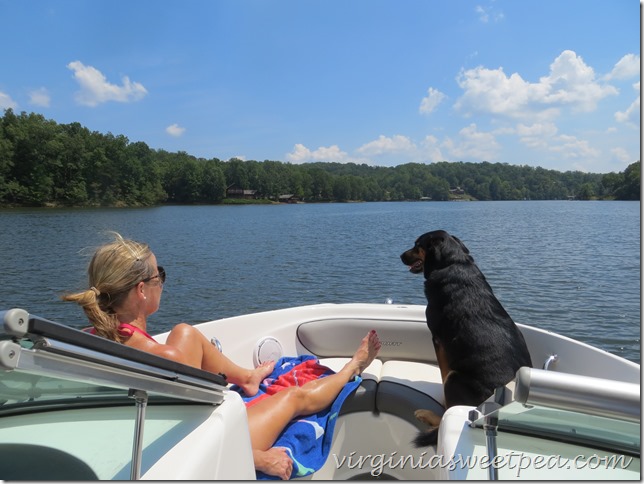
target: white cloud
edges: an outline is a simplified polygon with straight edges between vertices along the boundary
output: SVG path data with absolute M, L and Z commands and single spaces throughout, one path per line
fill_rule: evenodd
M 312 151 L 304 146 L 303 144 L 295 144 L 293 153 L 288 153 L 286 156 L 287 161 L 295 163 L 300 163 L 320 161 L 325 162 L 346 162 L 350 161 L 346 152 L 343 151 L 336 145 L 328 147 L 320 147 L 316 150 Z
M 430 87 L 428 90 L 427 96 L 422 99 L 420 107 L 419 112 L 423 114 L 429 114 L 435 110 L 438 106 L 446 97 L 446 95 L 438 90 Z
M 479 15 L 479 19 L 486 24 L 489 20 L 489 16 L 486 11 L 482 6 L 476 6 L 475 10 L 478 15 Z
M 2 92 L 0 92 L 0 109 L 16 109 L 18 105 L 9 95 Z
M 287 161 L 298 163 L 303 163 L 311 160 L 311 151 L 302 144 L 297 143 L 294 147 L 294 151 L 291 153 L 287 153 L 286 157 Z
M 446 160 L 442 153 L 438 139 L 431 135 L 427 135 L 424 139 L 421 144 L 421 156 L 423 159 L 422 161 L 436 162 Z
M 513 117 L 520 117 L 524 115 L 533 101 L 544 95 L 545 87 L 535 84 L 531 84 L 523 80 L 519 74 L 513 74 L 507 77 L 502 68 L 491 70 L 480 66 L 460 73 L 456 82 L 465 91 L 455 104 L 455 108 L 467 112 L 471 111 L 498 114 Z
M 559 134 L 558 129 L 553 123 L 536 123 L 529 126 L 522 124 L 517 125 L 516 130 L 520 142 L 529 148 L 539 150 L 545 152 L 557 154 L 559 158 L 579 160 L 586 162 L 597 160 L 600 155 L 600 151 L 592 147 L 589 142 L 571 135 Z
M 574 51 L 566 50 L 551 64 L 549 75 L 540 78 L 536 83 L 527 82 L 517 72 L 507 76 L 501 67 L 495 70 L 487 69 L 481 66 L 461 72 L 457 78 L 457 83 L 465 91 L 455 104 L 456 108 L 465 112 L 483 112 L 515 118 L 529 118 L 543 120 L 551 119 L 559 114 L 562 108 L 569 106 L 578 111 L 593 111 L 600 100 L 606 96 L 619 94 L 614 86 L 599 84 L 595 79 L 594 71 Z
M 488 23 L 491 19 L 496 22 L 500 21 L 504 18 L 504 14 L 501 12 L 494 12 L 492 7 L 485 7 L 478 5 L 475 7 L 475 11 L 478 15 L 480 21 L 484 23 Z
M 495 161 L 501 149 L 493 133 L 479 131 L 476 125 L 473 123 L 459 131 L 458 136 L 455 140 L 447 137 L 440 146 L 448 150 L 451 160 L 470 161 Z
M 530 126 L 522 124 L 517 125 L 516 133 L 523 144 L 531 148 L 547 150 L 551 139 L 557 134 L 558 130 L 556 126 L 552 123 L 536 123 Z
M 369 156 L 375 156 L 384 154 L 407 153 L 412 153 L 416 151 L 416 147 L 408 137 L 400 135 L 395 135 L 392 137 L 387 137 L 380 135 L 378 139 L 365 144 L 356 150 L 358 153 Z
M 630 156 L 626 150 L 620 147 L 611 150 L 611 154 L 613 155 L 613 159 L 617 160 L 619 162 L 629 164 L 633 162 L 633 158 Z
M 590 111 L 594 110 L 598 101 L 609 95 L 617 95 L 618 91 L 615 87 L 608 85 L 600 85 L 595 80 L 594 70 L 589 66 L 585 64 L 582 58 L 572 51 L 566 50 L 550 65 L 550 75 L 540 79 L 540 83 L 548 87 L 548 91 L 542 102 L 549 104 L 554 103 L 563 105 L 568 104 L 582 111 Z
M 640 82 L 636 82 L 638 83 L 633 84 L 634 89 L 639 93 L 636 98 L 626 110 L 627 111 L 621 112 L 619 111 L 615 113 L 615 119 L 619 122 L 626 123 L 635 124 L 639 123 L 640 115 Z
M 627 54 L 618 61 L 611 72 L 606 77 L 606 79 L 616 79 L 621 80 L 628 79 L 639 76 L 641 67 L 640 66 L 640 56 L 633 54 Z
M 428 135 L 417 145 L 407 136 L 400 135 L 388 136 L 380 135 L 377 139 L 363 145 L 350 154 L 342 150 L 336 145 L 328 147 L 321 147 L 315 150 L 311 150 L 302 144 L 296 144 L 292 152 L 286 155 L 286 161 L 293 163 L 301 163 L 321 161 L 326 162 L 377 164 L 379 163 L 384 166 L 413 162 L 419 163 L 441 161 L 446 159 L 441 152 L 439 140 L 433 136 Z
M 30 104 L 42 107 L 50 107 L 50 97 L 49 93 L 47 89 L 43 87 L 40 88 L 35 90 L 30 91 L 29 94 L 30 100 Z
M 91 66 L 86 66 L 79 61 L 75 61 L 68 64 L 67 67 L 74 72 L 74 77 L 82 89 L 76 93 L 76 100 L 80 104 L 92 107 L 108 101 L 127 102 L 137 101 L 147 95 L 147 91 L 143 85 L 137 82 L 132 82 L 127 76 L 123 76 L 121 86 L 116 85 L 108 82 L 105 76 L 98 70 Z
M 175 123 L 165 128 L 165 130 L 168 135 L 175 137 L 179 137 L 183 135 L 186 129 L 187 128 L 181 127 L 176 123 Z
M 579 159 L 585 161 L 597 158 L 600 154 L 599 150 L 591 147 L 588 141 L 579 139 L 575 136 L 562 134 L 554 139 L 560 144 L 549 146 L 549 151 L 557 153 L 562 157 L 568 159 Z

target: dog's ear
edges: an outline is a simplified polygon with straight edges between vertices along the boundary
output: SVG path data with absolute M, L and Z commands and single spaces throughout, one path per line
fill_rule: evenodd
M 425 251 L 424 268 L 424 272 L 425 276 L 428 276 L 430 272 L 436 269 L 439 269 L 445 266 L 444 247 L 446 239 L 450 239 L 450 234 L 442 230 L 435 231 L 429 232 L 419 238 L 419 243 Z
M 451 235 L 452 238 L 460 245 L 462 249 L 465 254 L 469 254 L 469 250 L 457 236 Z
M 432 270 L 441 269 L 455 263 L 471 260 L 467 247 L 456 237 L 444 231 L 440 230 L 423 235 L 423 240 L 426 250 L 426 255 L 424 268 L 424 272 L 427 277 Z

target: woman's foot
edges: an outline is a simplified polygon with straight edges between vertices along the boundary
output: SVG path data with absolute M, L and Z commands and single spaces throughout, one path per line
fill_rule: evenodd
M 362 373 L 366 367 L 370 365 L 377 355 L 381 347 L 381 343 L 375 330 L 371 330 L 363 339 L 359 347 L 345 368 L 352 370 L 351 376 L 352 378 Z
M 246 396 L 250 397 L 255 395 L 259 391 L 259 386 L 264 379 L 272 373 L 275 365 L 275 361 L 268 361 L 262 363 L 254 369 L 249 371 L 249 376 L 246 383 L 239 384 L 240 388 L 242 389 Z
M 293 462 L 285 448 L 279 447 L 273 447 L 266 451 L 253 450 L 253 454 L 256 470 L 264 472 L 265 474 L 278 477 L 283 480 L 289 480 L 291 475 L 293 466 Z

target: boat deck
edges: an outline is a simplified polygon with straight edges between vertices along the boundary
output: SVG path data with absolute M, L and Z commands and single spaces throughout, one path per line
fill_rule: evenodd
M 378 357 L 364 372 L 361 387 L 346 400 L 337 422 L 329 458 L 309 479 L 487 479 L 490 465 L 481 465 L 489 455 L 489 443 L 482 428 L 492 418 L 498 423 L 497 454 L 509 459 L 498 473 L 501 479 L 591 479 L 640 478 L 640 425 L 639 366 L 562 336 L 520 325 L 534 361 L 549 370 L 532 369 L 495 396 L 491 410 L 457 407 L 445 411 L 437 448 L 413 449 L 411 442 L 423 425 L 414 418 L 414 410 L 422 408 L 444 413 L 441 377 L 421 307 L 374 305 L 317 305 L 214 321 L 197 326 L 209 338 L 216 338 L 228 356 L 247 368 L 270 356 L 313 354 L 325 365 L 338 371 L 354 353 L 356 345 L 371 328 L 377 330 L 384 345 Z M 3 479 L 53 480 L 127 479 L 135 477 L 158 480 L 254 479 L 254 472 L 245 406 L 237 393 L 227 390 L 224 378 L 144 353 L 22 312 L 3 314 L 5 334 L 0 339 L 0 474 Z M 168 333 L 156 336 L 162 342 Z
M 135 478 L 192 480 L 255 478 L 245 408 L 239 395 L 228 391 L 223 377 L 162 358 L 16 310 L 1 312 L 4 331 L 0 343 L 0 450 L 0 477 L 5 480 L 75 480 L 110 479 L 123 480 Z M 239 462 L 239 467 L 233 469 L 228 462 Z M 191 451 L 202 448 L 204 452 Z

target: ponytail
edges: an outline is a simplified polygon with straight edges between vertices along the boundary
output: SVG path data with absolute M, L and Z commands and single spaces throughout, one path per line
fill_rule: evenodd
M 92 286 L 89 290 L 77 293 L 63 295 L 61 300 L 75 302 L 82 308 L 86 316 L 93 326 L 97 335 L 115 341 L 122 343 L 123 339 L 118 331 L 119 322 L 116 314 L 112 312 L 108 312 L 101 308 L 100 300 L 110 296 L 106 294 L 101 294 L 99 290 Z
M 118 333 L 119 322 L 117 312 L 125 302 L 129 292 L 136 284 L 153 275 L 155 268 L 151 267 L 147 261 L 152 254 L 148 245 L 131 240 L 125 239 L 118 233 L 113 233 L 115 240 L 98 248 L 91 259 L 88 269 L 90 288 L 81 292 L 63 295 L 62 300 L 75 302 L 80 305 L 94 327 L 97 334 L 108 339 L 122 343 L 124 339 Z

